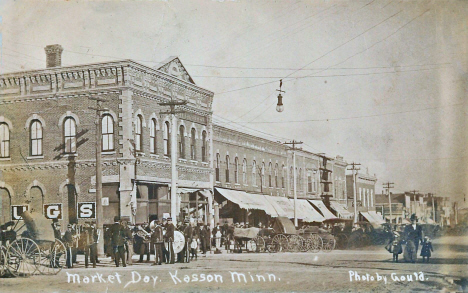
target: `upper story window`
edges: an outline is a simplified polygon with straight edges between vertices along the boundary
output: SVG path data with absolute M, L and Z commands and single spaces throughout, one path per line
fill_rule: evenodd
M 150 151 L 152 154 L 156 154 L 157 152 L 157 120 L 153 118 L 152 120 L 151 118 L 150 129 Z
M 219 152 L 216 156 L 216 162 L 215 171 L 216 181 L 220 182 L 220 157 Z
M 185 127 L 182 125 L 180 125 L 179 130 L 179 154 L 180 158 L 184 158 L 185 160 Z
M 272 183 L 272 165 L 270 161 L 269 165 L 268 176 L 269 185 L 267 186 L 271 187 L 273 186 Z
M 254 160 L 252 164 L 252 184 L 253 186 L 257 186 L 256 177 L 256 171 L 257 173 L 256 166 L 256 161 Z
M 64 135 L 65 153 L 76 153 L 76 122 L 74 118 L 72 117 L 66 117 L 64 123 Z
M 143 151 L 142 138 L 142 116 L 140 115 L 138 115 L 136 120 L 135 129 L 135 150 L 140 152 Z
M 266 164 L 262 163 L 261 172 L 261 182 L 262 186 L 266 186 L 265 177 L 265 165 Z
M 238 161 L 238 157 L 235 158 L 234 167 L 234 180 L 237 185 L 239 183 L 238 176 L 238 166 L 239 168 L 238 164 L 239 166 Z
M 110 151 L 114 150 L 114 122 L 113 117 L 109 114 L 104 114 L 102 118 L 102 151 Z
M 307 175 L 307 192 L 313 192 L 313 189 L 312 176 L 311 172 L 308 172 Z
M 229 173 L 230 175 L 229 169 L 230 163 L 230 159 L 228 154 L 226 157 L 226 169 L 225 174 L 226 172 L 225 176 L 226 174 L 226 182 L 230 182 Z
M 298 174 L 297 185 L 298 183 L 298 190 L 303 190 L 302 181 L 302 170 L 300 167 Z
M 205 162 L 207 161 L 207 146 L 206 148 L 207 133 L 208 132 L 204 131 L 202 133 L 202 148 L 201 152 L 202 156 L 202 161 Z
M 30 129 L 30 155 L 33 156 L 39 156 L 43 155 L 43 132 L 42 123 L 38 120 L 34 120 L 31 122 Z
M 166 120 L 163 134 L 164 146 L 164 155 L 169 156 L 170 156 L 170 125 L 168 121 L 167 122 Z
M 282 165 L 282 172 L 281 183 L 281 187 L 284 188 L 285 188 L 285 178 L 284 180 L 285 176 L 285 171 L 286 173 L 285 168 L 285 167 L 286 166 Z
M 0 157 L 2 158 L 6 158 L 10 157 L 10 133 L 9 128 L 7 123 L 0 123 Z
M 292 166 L 290 169 L 290 189 L 293 190 L 294 190 L 294 170 Z
M 243 160 L 242 171 L 242 178 L 243 184 L 247 185 L 247 160 L 245 159 Z
M 275 187 L 277 188 L 279 187 L 278 182 L 278 163 L 277 165 L 276 163 L 274 172 L 275 180 Z
M 190 148 L 191 160 L 196 160 L 196 132 L 195 128 L 192 128 L 191 131 L 191 139 Z

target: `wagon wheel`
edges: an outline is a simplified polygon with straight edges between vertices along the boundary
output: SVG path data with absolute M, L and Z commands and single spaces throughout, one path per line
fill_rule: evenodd
M 247 241 L 246 247 L 248 252 L 256 252 L 257 248 L 257 245 L 255 240 L 253 239 L 251 239 Z
M 20 238 L 15 240 L 8 246 L 7 253 L 7 269 L 13 276 L 17 276 L 21 275 L 25 276 L 34 274 L 38 268 L 41 259 L 39 246 L 32 240 L 28 238 Z
M 336 242 L 334 238 L 330 238 L 325 241 L 324 240 L 323 251 L 326 252 L 332 252 L 330 251 L 334 250 Z
M 280 247 L 279 243 L 278 243 L 275 241 L 270 237 L 269 237 L 265 239 L 264 238 L 266 250 L 271 253 L 275 253 L 279 251 Z
M 283 252 L 287 250 L 288 246 L 288 239 L 285 235 L 281 234 L 278 234 L 273 237 L 273 242 L 277 243 L 278 247 L 278 250 L 276 251 L 283 251 Z
M 6 265 L 6 254 L 5 252 L 6 250 L 4 246 L 0 246 L 0 277 L 4 276 L 7 270 Z
M 302 236 L 298 236 L 301 237 L 302 243 L 300 250 L 300 252 L 307 252 L 309 249 L 309 244 L 310 246 L 309 239 L 310 238 L 306 238 Z
M 256 252 L 265 252 L 266 247 L 265 245 L 265 241 L 262 236 L 257 236 L 254 240 L 256 243 L 256 248 L 257 246 Z
M 345 249 L 347 247 L 348 243 L 348 238 L 346 234 L 337 234 L 336 237 L 336 247 L 339 249 Z
M 66 247 L 60 240 L 56 239 L 54 243 L 44 245 L 41 249 L 41 260 L 39 270 L 41 274 L 58 274 L 61 270 L 66 264 Z
M 317 253 L 321 250 L 323 246 L 323 242 L 321 237 L 317 234 L 312 234 L 309 241 L 310 245 L 309 246 L 309 251 L 314 252 L 312 253 Z
M 297 252 L 301 250 L 303 241 L 302 237 L 295 235 L 291 235 L 288 239 L 288 251 L 295 252 Z

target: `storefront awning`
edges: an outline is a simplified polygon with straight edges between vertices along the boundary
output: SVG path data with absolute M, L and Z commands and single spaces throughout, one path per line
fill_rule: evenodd
M 381 226 L 382 222 L 377 219 L 379 218 L 375 218 L 373 214 L 372 213 L 371 215 L 372 211 L 367 211 L 369 212 L 360 212 L 363 217 L 375 228 L 379 228 Z M 375 213 L 374 211 L 373 213 Z
M 301 219 L 306 222 L 322 222 L 326 219 L 320 213 L 315 210 L 307 200 L 301 199 L 297 199 L 296 205 L 298 215 L 298 219 Z M 294 210 L 294 199 L 289 199 L 291 204 Z
M 345 205 L 335 201 L 331 201 L 330 204 L 332 208 L 336 211 L 340 218 L 347 219 L 352 219 L 354 215 L 352 212 L 348 211 Z
M 199 191 L 200 191 L 200 189 L 186 188 L 179 188 L 178 186 L 177 191 L 177 193 L 193 193 Z
M 241 208 L 246 209 L 252 209 L 263 210 L 268 214 L 277 218 L 278 214 L 274 207 L 267 201 L 263 195 L 259 194 L 250 194 L 246 192 L 242 191 L 219 188 L 214 188 L 223 196 L 230 201 L 236 204 Z
M 379 224 L 385 224 L 386 222 L 380 214 L 379 214 L 375 211 L 368 211 L 369 215 L 375 220 L 373 221 Z
M 311 203 L 318 209 L 325 219 L 333 219 L 337 218 L 333 213 L 332 214 L 321 200 L 309 200 L 310 204 Z
M 269 201 L 272 206 L 276 208 L 279 216 L 284 217 L 290 218 L 294 218 L 294 208 L 286 197 L 275 196 L 271 196 L 265 195 L 265 198 Z

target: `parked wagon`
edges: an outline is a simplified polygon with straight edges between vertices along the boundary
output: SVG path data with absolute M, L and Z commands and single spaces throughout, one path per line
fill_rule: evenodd
M 304 242 L 303 251 L 310 251 L 316 253 L 322 250 L 325 252 L 330 252 L 334 249 L 336 245 L 336 241 L 334 235 L 333 235 L 327 231 L 316 226 L 308 226 L 299 230 L 299 235 L 303 236 Z
M 54 231 L 51 225 L 51 221 L 47 219 L 40 213 L 26 211 L 20 215 L 23 221 L 18 221 L 12 225 L 10 224 L 8 230 L 2 231 L 2 253 L 0 253 L 3 263 L 3 273 L 7 272 L 14 276 L 28 276 L 38 272 L 42 274 L 56 274 L 65 266 L 66 260 L 66 250 L 65 246 L 59 239 L 55 239 Z M 18 236 L 18 231 L 22 231 L 25 226 L 27 228 Z

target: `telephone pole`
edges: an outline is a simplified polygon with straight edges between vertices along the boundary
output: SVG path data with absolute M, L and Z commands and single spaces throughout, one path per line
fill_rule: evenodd
M 413 201 L 414 199 L 413 207 L 411 207 L 411 203 L 410 204 L 411 210 L 411 214 L 414 214 L 412 213 L 416 214 L 416 193 L 420 191 L 417 190 L 411 190 L 413 191 L 409 191 L 409 193 L 413 193 Z M 411 200 L 409 201 L 411 202 Z
M 95 97 L 88 97 L 88 99 L 96 101 L 97 107 L 87 107 L 90 109 L 96 111 L 96 118 L 95 122 L 96 126 L 96 225 L 98 233 L 101 235 L 101 241 L 98 240 L 97 247 L 97 251 L 98 255 L 104 255 L 104 238 L 103 224 L 102 191 L 102 172 L 101 159 L 102 143 L 101 138 L 102 134 L 102 112 L 109 110 L 102 107 L 102 102 L 106 102 L 106 100 L 101 98 Z
M 357 202 L 356 195 L 357 197 L 356 186 L 356 179 L 357 171 L 359 171 L 361 169 L 356 167 L 361 165 L 362 164 L 353 162 L 353 163 L 349 164 L 353 167 L 350 167 L 352 168 L 347 170 L 352 170 L 353 174 L 353 196 L 354 214 L 354 222 L 355 224 L 358 220 L 357 209 Z
M 177 206 L 177 183 L 178 179 L 177 164 L 177 119 L 176 114 L 185 112 L 182 110 L 176 110 L 176 106 L 179 106 L 187 104 L 187 101 L 175 101 L 171 99 L 170 101 L 166 102 L 159 103 L 160 106 L 169 106 L 171 110 L 159 113 L 161 114 L 170 114 L 171 116 L 171 152 L 171 216 L 176 223 L 177 221 L 177 213 L 178 215 Z
M 386 182 L 388 183 L 383 183 L 383 185 L 386 190 L 388 196 L 389 204 L 390 219 L 390 223 L 392 223 L 393 219 L 392 210 L 392 205 L 390 191 L 391 188 L 394 188 L 394 183 L 390 182 Z
M 302 142 L 301 142 L 293 140 L 294 141 L 288 142 L 283 143 L 287 145 L 292 145 L 291 149 L 293 152 L 293 184 L 294 204 L 294 223 L 295 227 L 298 227 L 297 210 L 297 203 L 296 180 L 296 158 L 295 151 L 301 148 L 297 148 L 296 145 L 304 143 Z

